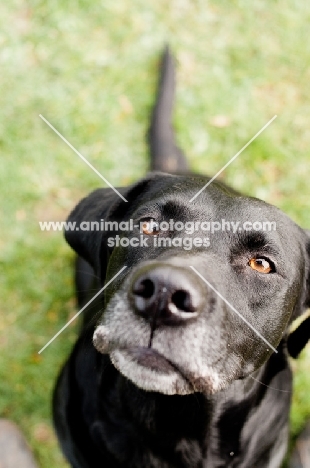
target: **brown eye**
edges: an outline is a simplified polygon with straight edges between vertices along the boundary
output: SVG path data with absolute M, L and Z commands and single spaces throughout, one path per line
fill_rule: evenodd
M 252 258 L 249 263 L 250 267 L 254 270 L 258 271 L 260 273 L 266 274 L 271 272 L 273 270 L 273 266 L 271 262 L 263 258 Z
M 141 227 L 143 234 L 148 235 L 158 235 L 159 231 L 159 227 L 158 223 L 153 220 L 148 220 L 143 222 Z

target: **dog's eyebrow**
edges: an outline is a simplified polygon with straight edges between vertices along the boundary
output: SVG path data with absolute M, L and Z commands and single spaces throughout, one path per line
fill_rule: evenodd
M 236 246 L 239 251 L 239 249 L 246 250 L 252 252 L 257 251 L 264 252 L 272 254 L 279 254 L 280 251 L 275 241 L 268 236 L 263 232 L 249 232 L 243 231 L 237 233 L 237 242 Z
M 169 201 L 156 202 L 152 204 L 148 205 L 142 206 L 135 212 L 135 217 L 150 216 L 154 216 L 155 217 L 161 215 L 166 217 L 170 217 L 176 219 L 181 219 L 186 218 L 191 215 L 194 216 L 196 213 L 188 207 L 188 203 L 184 204 L 173 200 L 167 200 Z
M 188 219 L 189 221 L 197 218 L 198 212 L 194 209 L 188 205 L 188 201 L 185 202 L 173 200 L 169 200 L 159 205 L 164 216 L 182 220 L 183 219 Z M 204 213 L 205 219 L 206 217 L 206 213 Z
M 140 218 L 144 216 L 150 217 L 154 217 L 154 218 L 160 215 L 162 211 L 158 203 L 152 203 L 154 204 L 146 205 L 141 207 L 133 214 L 135 218 Z

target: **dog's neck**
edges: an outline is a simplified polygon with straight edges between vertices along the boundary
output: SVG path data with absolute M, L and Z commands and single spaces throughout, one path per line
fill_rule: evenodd
M 126 379 L 113 367 L 107 356 L 103 357 L 104 370 L 100 388 L 101 395 L 100 422 L 100 443 L 104 443 L 109 452 L 122 464 L 126 464 L 126 460 L 136 460 L 136 467 L 153 466 L 152 462 L 153 458 L 161 460 L 161 467 L 165 467 L 163 460 L 167 461 L 167 466 L 198 466 L 200 461 L 213 459 L 213 453 L 222 453 L 227 467 L 229 461 L 243 453 L 241 431 L 249 421 L 253 408 L 258 414 L 261 401 L 268 391 L 277 399 L 277 391 L 286 391 L 288 400 L 290 396 L 290 389 L 275 389 L 277 385 L 281 386 L 281 371 L 288 372 L 286 357 L 281 349 L 279 354 L 272 356 L 270 360 L 254 374 L 242 380 L 235 381 L 233 385 L 215 396 L 209 396 L 198 393 L 185 396 L 168 396 L 142 390 Z M 235 431 L 226 431 L 227 427 L 235 427 Z M 191 460 L 189 465 L 185 460 Z
M 103 425 L 101 435 L 107 434 L 108 436 L 104 442 L 108 449 L 118 459 L 122 466 L 126 466 L 126 460 L 135 460 L 134 466 L 140 467 L 153 466 L 151 459 L 157 455 L 159 459 L 163 460 L 162 456 L 163 452 L 168 466 L 183 466 L 182 458 L 196 459 L 192 466 L 198 466 L 199 462 L 204 458 L 205 446 L 209 424 L 212 419 L 212 402 L 202 394 L 197 393 L 184 396 L 169 396 L 158 393 L 144 391 L 140 389 L 121 375 L 112 365 L 108 365 L 105 358 L 104 368 L 105 369 L 100 391 L 102 392 L 101 405 L 101 421 Z M 122 444 L 122 451 L 118 449 Z M 165 463 L 159 466 L 165 467 Z

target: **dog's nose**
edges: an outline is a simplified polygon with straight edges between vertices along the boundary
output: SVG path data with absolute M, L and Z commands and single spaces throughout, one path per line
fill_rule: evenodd
M 172 325 L 179 325 L 198 316 L 201 307 L 202 297 L 202 292 L 199 283 L 192 275 L 190 271 L 186 271 L 178 267 L 168 266 L 158 266 L 141 273 L 137 273 L 134 278 L 132 283 L 131 292 L 134 308 L 136 313 L 151 321 L 155 321 L 157 325 L 163 324 Z

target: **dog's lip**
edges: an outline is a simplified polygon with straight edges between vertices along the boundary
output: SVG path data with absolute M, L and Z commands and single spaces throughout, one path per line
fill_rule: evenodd
M 99 326 L 95 332 L 93 340 L 95 348 L 100 352 L 104 354 L 110 354 L 114 351 L 118 351 L 126 355 L 132 361 L 138 365 L 155 371 L 162 374 L 169 374 L 177 372 L 182 375 L 183 375 L 176 365 L 154 348 L 136 345 L 116 346 L 110 339 L 109 330 L 104 326 Z
M 149 391 L 153 391 L 169 395 L 179 394 L 182 395 L 189 394 L 194 392 L 194 388 L 190 381 L 178 367 L 172 362 L 156 350 L 152 348 L 137 346 L 129 346 L 127 347 L 117 347 L 110 351 L 109 354 L 111 361 L 118 371 L 140 388 Z
M 169 360 L 156 350 L 153 348 L 135 345 L 117 346 L 110 339 L 109 331 L 104 325 L 97 328 L 94 334 L 93 341 L 95 348 L 100 352 L 104 354 L 110 354 L 114 351 L 118 351 L 124 354 L 132 361 L 138 365 L 155 371 L 159 373 L 166 374 L 178 371 L 178 369 Z
M 211 369 L 202 376 L 199 372 L 188 369 L 182 364 L 170 359 L 154 348 L 129 343 L 123 344 L 112 339 L 109 329 L 105 325 L 101 325 L 95 330 L 93 341 L 95 347 L 100 353 L 109 355 L 111 362 L 118 371 L 134 383 L 139 387 L 149 391 L 156 391 L 166 394 L 188 394 L 196 391 L 211 394 L 222 388 L 218 374 Z
M 165 357 L 153 348 L 149 348 L 136 346 L 134 347 L 123 348 L 122 351 L 127 353 L 130 357 L 134 361 L 141 366 L 146 367 L 155 371 L 166 374 L 178 371 L 180 373 L 179 369 Z

